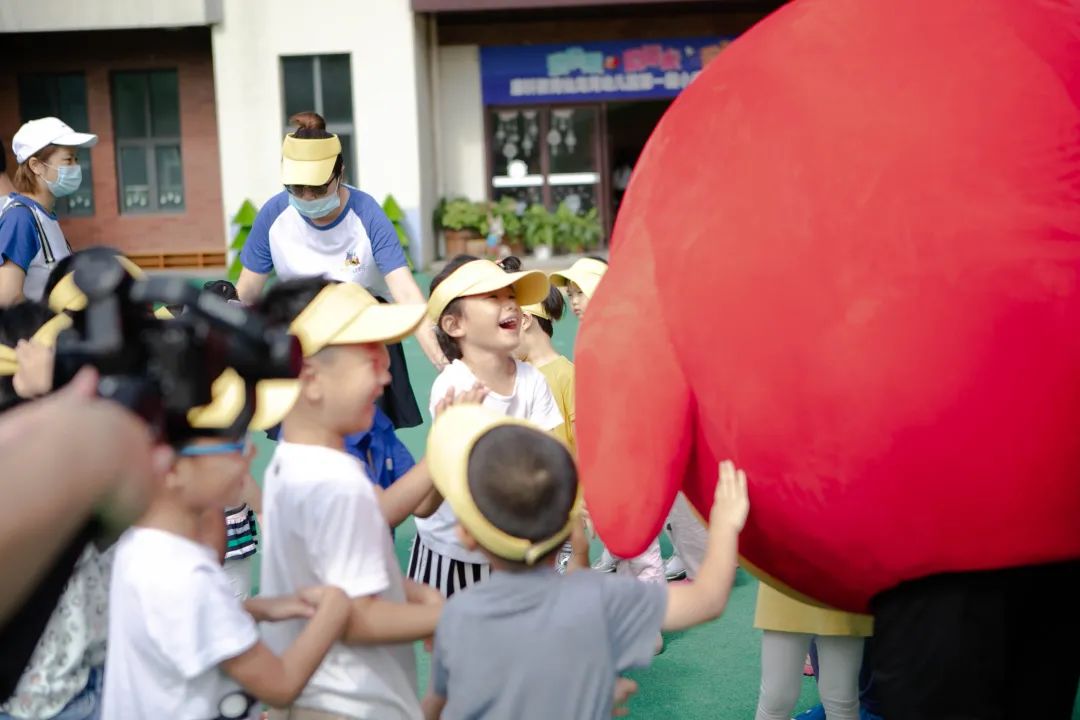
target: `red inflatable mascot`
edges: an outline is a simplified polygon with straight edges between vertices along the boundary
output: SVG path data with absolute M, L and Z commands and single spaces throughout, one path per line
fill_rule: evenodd
M 1048 647 L 1077 641 L 1076 585 L 1080 535 L 1080 4 L 1063 0 L 796 0 L 732 43 L 672 105 L 643 152 L 615 229 L 611 267 L 590 306 L 577 349 L 580 454 L 588 504 L 603 540 L 617 555 L 635 556 L 656 536 L 679 489 L 707 517 L 719 459 L 732 458 L 750 477 L 752 511 L 740 550 L 772 582 L 835 607 L 876 613 L 879 643 L 874 661 L 896 712 L 885 717 L 1054 717 L 1008 705 L 1037 685 L 1072 704 L 1080 647 Z M 992 683 L 1005 689 L 985 703 L 1004 714 L 981 714 L 969 704 Z M 958 647 L 955 658 L 918 669 L 946 647 Z M 929 688 L 920 701 L 909 686 L 920 681 Z M 992 619 L 980 625 L 970 598 Z

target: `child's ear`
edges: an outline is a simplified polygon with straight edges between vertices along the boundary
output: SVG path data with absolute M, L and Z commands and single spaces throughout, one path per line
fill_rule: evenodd
M 300 383 L 302 397 L 311 402 L 317 402 L 321 401 L 323 396 L 319 374 L 312 361 L 305 359 L 300 372 L 297 378 Z
M 521 325 L 522 331 L 527 331 L 531 329 L 534 324 L 534 318 L 530 313 L 522 311 L 522 316 Z
M 440 319 L 440 328 L 449 336 L 453 338 L 459 338 L 463 336 L 464 332 L 459 317 L 451 314 L 445 314 Z
M 455 527 L 456 534 L 462 546 L 469 551 L 474 551 L 479 549 L 479 545 L 475 538 L 471 535 L 465 527 L 459 523 Z

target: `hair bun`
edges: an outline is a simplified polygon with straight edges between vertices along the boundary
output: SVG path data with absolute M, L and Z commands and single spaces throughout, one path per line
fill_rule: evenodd
M 313 130 L 326 131 L 326 121 L 322 116 L 313 111 L 303 111 L 295 114 L 289 118 L 289 124 L 294 126 L 299 130 Z

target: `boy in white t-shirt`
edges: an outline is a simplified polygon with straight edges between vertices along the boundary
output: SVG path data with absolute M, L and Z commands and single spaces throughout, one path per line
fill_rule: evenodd
M 414 508 L 425 496 L 432 509 L 440 502 L 423 462 L 384 493 L 369 480 L 363 462 L 344 451 L 344 437 L 371 426 L 378 396 L 390 380 L 386 343 L 398 342 L 416 331 L 424 316 L 424 304 L 380 304 L 358 284 L 311 280 L 285 283 L 271 290 L 259 310 L 272 325 L 282 323 L 295 314 L 288 327 L 301 343 L 305 363 L 297 381 L 274 381 L 273 404 L 291 408 L 264 479 L 261 589 L 268 593 L 290 593 L 309 584 L 331 584 L 342 588 L 350 599 L 350 618 L 346 631 L 290 710 L 270 713 L 271 719 L 377 718 L 381 720 L 414 720 L 420 717 L 413 641 L 432 636 L 443 602 L 436 592 L 403 580 L 394 552 L 388 521 L 400 517 L 412 486 L 424 491 L 410 501 Z M 270 647 L 287 647 L 301 630 L 301 623 L 282 622 L 264 629 Z
M 117 543 L 110 590 L 109 627 L 103 705 L 104 719 L 167 718 L 174 720 L 208 720 L 212 718 L 257 718 L 259 701 L 276 706 L 288 705 L 301 691 L 347 623 L 349 607 L 343 591 L 333 587 L 309 587 L 289 596 L 257 598 L 243 602 L 236 598 L 217 551 L 205 543 L 208 524 L 216 523 L 223 534 L 221 507 L 240 490 L 250 466 L 245 437 L 228 436 L 221 428 L 231 427 L 243 407 L 243 380 L 228 371 L 215 384 L 212 404 L 193 410 L 188 419 L 200 436 L 178 450 L 178 458 L 141 519 Z M 271 650 L 260 639 L 255 622 L 292 620 L 306 626 L 290 645 Z
M 452 361 L 435 380 L 431 393 L 432 404 L 441 401 L 448 392 L 465 391 L 479 383 L 488 391 L 482 405 L 510 417 L 529 420 L 547 431 L 562 427 L 564 421 L 544 376 L 531 365 L 516 360 L 514 354 L 520 341 L 521 305 L 540 302 L 547 296 L 550 285 L 546 276 L 538 271 L 509 273 L 493 262 L 461 254 L 451 260 L 432 282 L 427 316 L 436 323 L 436 336 L 445 355 Z M 489 576 L 490 562 L 482 553 L 465 548 L 455 534 L 456 517 L 445 502 L 431 518 L 417 520 L 417 532 L 408 567 L 409 577 L 437 589 L 447 597 Z

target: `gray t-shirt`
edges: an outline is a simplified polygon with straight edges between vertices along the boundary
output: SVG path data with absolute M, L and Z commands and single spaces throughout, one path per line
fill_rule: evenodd
M 462 720 L 468 718 L 514 718 L 518 720 L 564 718 L 608 720 L 611 716 L 615 676 L 630 668 L 647 666 L 653 657 L 655 640 L 667 608 L 667 587 L 630 578 L 584 571 L 561 576 L 549 567 L 526 572 L 495 572 L 490 579 L 450 598 L 437 627 L 432 665 L 433 691 L 447 699 L 442 720 Z

